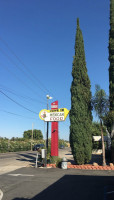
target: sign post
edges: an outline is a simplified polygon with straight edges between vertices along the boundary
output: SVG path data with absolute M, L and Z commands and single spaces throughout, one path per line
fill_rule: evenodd
M 51 156 L 58 156 L 58 122 L 56 121 L 52 122 L 51 123 Z M 56 109 L 58 109 L 58 101 L 54 101 L 56 102 L 51 103 L 51 110 L 54 111 Z M 53 117 L 53 115 L 49 116 L 52 117 Z M 55 112 L 50 113 L 52 114 Z

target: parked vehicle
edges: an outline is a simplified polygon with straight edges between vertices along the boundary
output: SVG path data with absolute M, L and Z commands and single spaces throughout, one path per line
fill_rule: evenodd
M 37 144 L 33 146 L 33 151 L 35 151 L 39 149 L 40 147 L 41 149 L 44 148 L 44 144 Z
M 60 149 L 64 149 L 66 147 L 64 145 L 60 145 L 59 147 Z

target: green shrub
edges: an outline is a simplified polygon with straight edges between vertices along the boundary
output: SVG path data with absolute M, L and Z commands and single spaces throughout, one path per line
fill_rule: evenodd
M 1 153 L 10 152 L 25 151 L 32 149 L 31 148 L 31 143 L 27 141 L 8 140 L 2 138 L 1 140 L 0 138 L 0 151 Z
M 102 149 L 102 143 L 97 141 L 96 141 L 92 143 L 92 149 Z
M 50 156 L 50 159 L 48 156 L 47 163 L 50 164 L 56 164 L 56 167 L 59 167 L 60 169 L 61 165 L 61 161 L 62 159 L 57 156 Z
M 57 161 L 56 162 L 56 167 L 61 168 L 61 165 L 62 159 L 58 157 Z

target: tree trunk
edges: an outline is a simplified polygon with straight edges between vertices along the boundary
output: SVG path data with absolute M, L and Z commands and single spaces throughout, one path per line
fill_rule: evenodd
M 105 155 L 105 150 L 104 139 L 103 132 L 102 121 L 100 121 L 101 127 L 101 133 L 102 147 L 102 152 L 103 162 L 103 166 L 107 165 L 106 164 Z

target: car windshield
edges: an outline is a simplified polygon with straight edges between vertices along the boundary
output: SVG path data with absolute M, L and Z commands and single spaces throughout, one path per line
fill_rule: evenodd
M 34 146 L 36 147 L 44 147 L 44 144 L 38 144 L 36 145 Z

